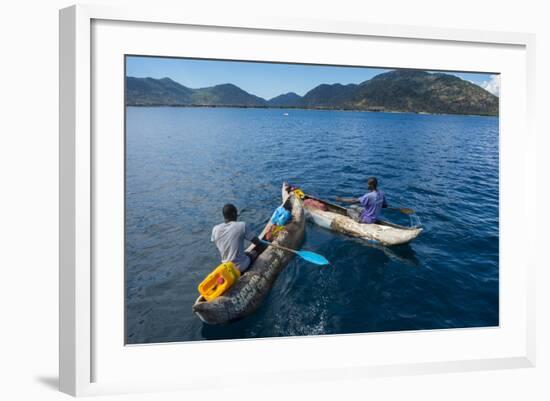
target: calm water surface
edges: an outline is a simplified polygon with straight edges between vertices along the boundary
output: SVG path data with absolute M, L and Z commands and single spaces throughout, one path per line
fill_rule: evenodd
M 128 108 L 127 112 L 126 229 L 126 279 L 127 343 L 137 343 L 349 333 L 491 326 L 499 324 L 498 237 L 498 118 L 491 117 L 293 110 L 198 108 Z M 368 246 L 364 242 L 325 230 L 307 222 L 304 248 L 320 252 L 332 262 L 331 267 L 320 267 L 295 259 L 287 266 L 259 311 L 242 321 L 222 327 L 204 325 L 191 311 L 199 283 L 219 262 L 219 255 L 210 240 L 211 227 L 221 221 L 221 207 L 230 201 L 242 210 L 241 218 L 259 232 L 280 201 L 280 186 L 284 179 L 322 198 L 357 195 L 365 192 L 365 177 L 376 174 L 390 204 L 416 209 L 426 231 L 410 245 L 390 248 Z M 387 210 L 384 218 L 408 225 L 408 217 Z

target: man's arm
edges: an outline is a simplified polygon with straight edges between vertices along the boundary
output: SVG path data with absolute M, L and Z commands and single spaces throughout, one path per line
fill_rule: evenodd
M 252 238 L 251 237 L 250 242 L 255 245 L 257 251 L 260 252 L 261 252 L 267 248 L 267 245 L 261 241 L 259 237 L 256 236 Z
M 352 204 L 359 204 L 360 202 L 358 198 L 350 198 L 340 197 L 336 197 L 335 199 L 340 202 L 342 202 Z
M 251 242 L 258 247 L 261 243 L 262 245 L 261 241 L 257 235 L 250 229 L 249 225 L 245 223 L 245 229 L 244 238 Z
M 258 247 L 262 247 L 264 245 L 259 238 L 260 237 L 255 237 L 251 239 L 251 241 L 254 245 Z
M 245 233 L 244 237 L 256 246 L 258 250 L 262 251 L 267 245 L 263 243 L 257 235 L 251 230 L 250 231 L 249 225 L 245 223 Z

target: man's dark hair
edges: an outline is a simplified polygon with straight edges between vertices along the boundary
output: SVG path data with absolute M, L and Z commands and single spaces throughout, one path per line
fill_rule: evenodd
M 237 219 L 238 211 L 237 213 L 237 208 L 232 204 L 225 204 L 223 208 L 223 215 L 225 220 L 228 221 L 236 221 Z
M 367 181 L 367 185 L 369 190 L 376 190 L 378 182 L 376 177 L 369 177 Z

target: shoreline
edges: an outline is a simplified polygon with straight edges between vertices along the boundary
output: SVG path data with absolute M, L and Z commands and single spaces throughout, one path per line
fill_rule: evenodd
M 126 104 L 125 107 L 131 107 L 142 108 L 146 107 L 155 108 L 159 108 L 163 107 L 168 108 L 204 108 L 241 109 L 263 109 L 286 110 L 322 111 L 353 112 L 385 113 L 398 114 L 436 115 L 461 116 L 495 117 L 499 119 L 499 114 L 472 114 L 450 113 L 437 113 L 418 111 L 380 110 L 336 108 L 321 108 L 289 107 L 265 106 L 245 106 L 223 105 L 177 105 L 155 104 Z

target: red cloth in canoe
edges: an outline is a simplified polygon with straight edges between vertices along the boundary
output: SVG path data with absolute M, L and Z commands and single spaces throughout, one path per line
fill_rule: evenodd
M 303 203 L 305 207 L 307 207 L 319 209 L 325 211 L 329 210 L 328 209 L 327 206 L 323 203 L 319 201 L 313 199 L 307 198 Z

